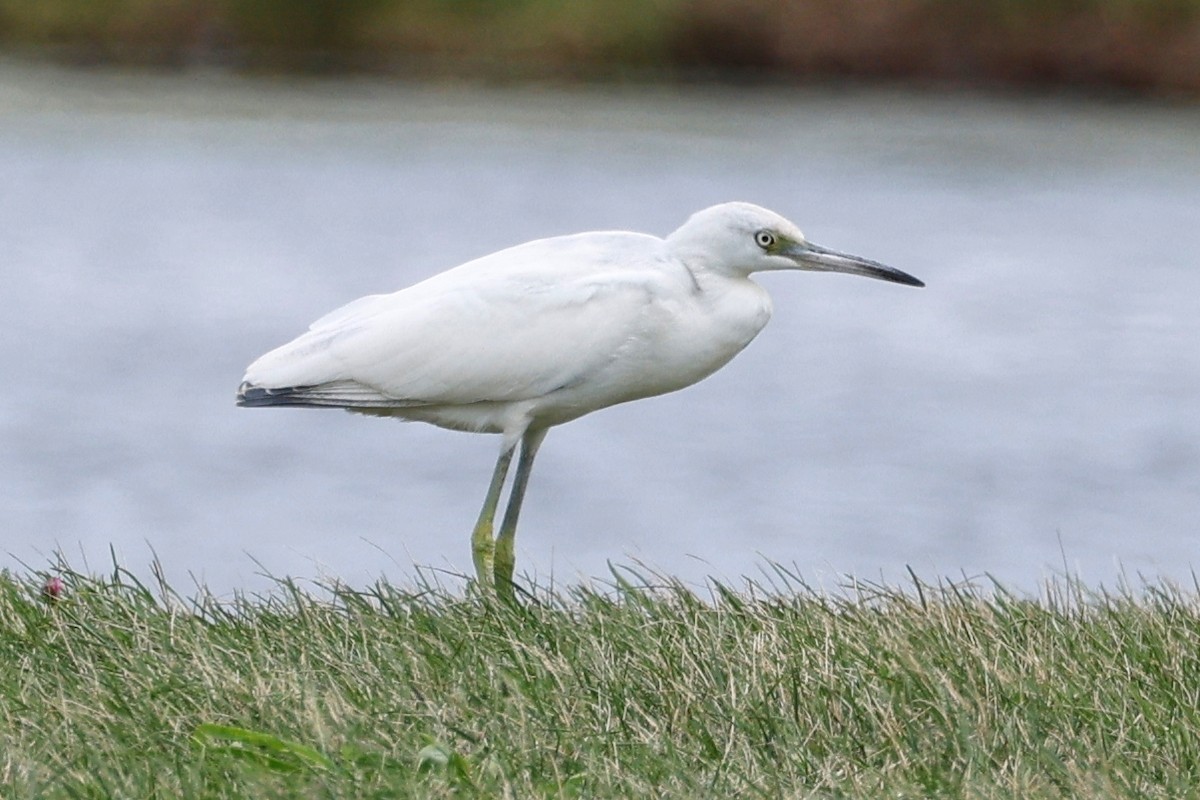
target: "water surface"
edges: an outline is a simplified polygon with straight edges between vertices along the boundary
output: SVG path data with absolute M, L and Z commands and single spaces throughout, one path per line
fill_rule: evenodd
M 690 581 L 755 573 L 766 559 L 791 564 L 813 583 L 837 584 L 845 574 L 898 581 L 909 566 L 925 577 L 990 574 L 1023 589 L 1062 569 L 1108 584 L 1123 573 L 1191 580 L 1200 521 L 1200 109 L 1145 105 L 868 91 L 483 89 L 347 83 L 242 82 L 219 76 L 152 78 L 3 67 L 0 75 L 0 261 L 6 322 L 0 344 L 0 566 L 43 568 L 60 548 L 77 567 L 107 568 L 110 550 L 141 575 L 155 554 L 184 587 L 191 575 L 219 591 L 265 587 L 259 573 L 405 581 L 418 565 L 469 571 L 469 537 L 499 440 L 334 412 L 236 409 L 232 398 L 245 364 L 335 306 L 363 294 L 393 290 L 477 255 L 535 237 L 603 227 L 667 234 L 697 208 L 735 198 L 761 203 L 795 219 L 814 242 L 888 262 L 927 281 L 924 291 L 839 275 L 765 275 L 776 316 L 750 348 L 716 376 L 681 393 L 604 411 L 552 431 L 538 461 L 518 540 L 518 567 L 561 582 L 606 573 L 606 562 L 640 560 Z

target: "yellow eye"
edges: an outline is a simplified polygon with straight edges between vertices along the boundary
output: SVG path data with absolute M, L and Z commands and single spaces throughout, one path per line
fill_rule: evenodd
M 769 249 L 775 245 L 777 240 L 775 235 L 771 232 L 767 230 L 759 230 L 755 235 L 755 240 L 758 245 L 765 250 Z

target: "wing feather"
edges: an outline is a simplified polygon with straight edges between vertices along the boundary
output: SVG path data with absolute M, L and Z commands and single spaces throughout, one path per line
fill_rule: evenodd
M 664 270 L 659 239 L 639 234 L 588 234 L 537 241 L 479 259 L 395 293 L 361 298 L 319 319 L 306 334 L 258 359 L 247 371 L 245 381 L 260 387 L 312 386 L 341 381 L 353 381 L 403 403 L 453 404 L 530 399 L 582 380 L 617 356 L 623 345 L 643 332 L 649 308 L 662 293 L 665 281 L 680 279 Z

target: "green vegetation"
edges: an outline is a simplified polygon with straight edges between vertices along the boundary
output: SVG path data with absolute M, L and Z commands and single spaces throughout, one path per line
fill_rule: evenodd
M 1200 95 L 1200 0 L 836 0 L 522 0 L 0 0 L 0 48 L 75 62 L 181 66 L 211 64 L 258 70 L 361 70 L 410 76 L 467 76 L 494 79 L 662 78 L 895 79 L 960 83 L 1103 87 Z
M 1194 594 L 1164 585 L 1100 594 L 1063 579 L 1047 587 L 1042 598 L 1017 597 L 995 586 L 915 583 L 903 589 L 857 584 L 832 595 L 814 591 L 780 568 L 772 585 L 710 586 L 699 594 L 673 581 L 628 573 L 606 588 L 535 589 L 517 606 L 424 585 L 409 590 L 381 584 L 363 592 L 336 586 L 307 590 L 283 580 L 271 595 L 220 603 L 208 596 L 186 600 L 165 587 L 146 587 L 121 571 L 102 579 L 67 572 L 48 594 L 44 577 L 0 574 L 0 795 L 6 798 L 167 797 L 1130 797 L 1190 797 L 1200 785 L 1200 602 Z

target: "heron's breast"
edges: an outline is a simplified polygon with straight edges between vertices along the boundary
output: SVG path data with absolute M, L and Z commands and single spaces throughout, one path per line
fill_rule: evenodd
M 770 298 L 763 289 L 749 280 L 723 283 L 718 290 L 707 290 L 672 311 L 652 335 L 648 336 L 644 346 L 647 366 L 679 379 L 678 389 L 702 379 L 726 364 L 752 341 L 768 322 L 771 314 Z
M 749 280 L 738 286 L 727 287 L 718 295 L 700 291 L 684 299 L 676 298 L 653 305 L 603 368 L 583 377 L 577 386 L 565 387 L 553 400 L 593 406 L 587 410 L 674 391 L 698 382 L 723 366 L 749 344 L 770 318 L 771 306 L 765 291 Z

